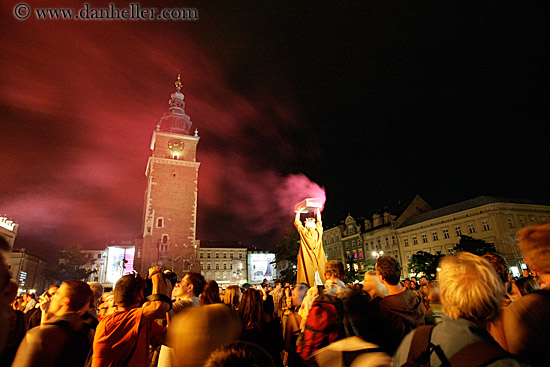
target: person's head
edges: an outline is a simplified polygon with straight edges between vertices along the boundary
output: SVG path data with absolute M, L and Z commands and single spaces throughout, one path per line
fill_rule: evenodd
M 203 291 L 206 284 L 204 277 L 199 273 L 190 272 L 185 275 L 182 279 L 175 287 L 174 295 L 180 298 L 185 299 L 192 297 L 198 297 Z
M 172 321 L 167 335 L 169 345 L 174 349 L 174 367 L 188 367 L 202 366 L 215 349 L 222 345 L 237 341 L 242 328 L 240 320 L 230 308 L 222 304 L 213 304 L 199 307 L 192 307 L 176 315 Z
M 213 352 L 205 363 L 203 367 L 276 367 L 273 360 L 269 353 L 258 345 L 241 341 L 221 346 Z
M 297 307 L 301 306 L 301 305 L 306 294 L 309 288 L 307 284 L 303 283 L 299 283 L 298 282 L 292 291 L 292 295 L 291 297 L 293 306 Z
M 389 284 L 394 286 L 398 284 L 400 279 L 401 271 L 401 266 L 398 261 L 394 258 L 390 256 L 380 256 L 377 260 L 375 267 L 378 276 L 381 282 Z
M 403 280 L 403 286 L 407 288 L 410 288 L 411 287 L 411 283 L 410 279 L 407 278 Z M 376 272 L 375 273 L 376 275 Z
M 306 228 L 314 228 L 316 227 L 316 223 L 315 218 L 311 217 L 307 217 L 309 218 L 306 218 L 305 225 Z
M 240 288 L 236 285 L 229 285 L 225 290 L 223 300 L 224 303 L 233 306 L 234 309 L 238 309 L 240 301 L 241 293 Z
M 274 283 L 274 286 L 275 290 L 280 290 L 282 287 L 281 282 L 278 280 L 277 279 Z
M 263 303 L 262 296 L 261 292 L 253 288 L 249 288 L 244 291 L 242 295 L 241 300 L 238 311 L 239 316 L 243 322 L 245 327 L 252 326 L 256 327 L 258 329 L 260 328 L 260 324 L 263 313 Z
M 144 298 L 145 281 L 139 274 L 126 274 L 117 281 L 113 292 L 115 305 L 119 307 L 130 308 L 139 307 Z
M 85 282 L 78 280 L 68 280 L 63 283 L 51 298 L 51 301 L 48 312 L 49 312 L 57 316 L 70 312 L 77 312 L 83 314 L 89 307 L 90 301 L 93 297 L 91 288 Z
M 540 276 L 541 275 L 548 279 L 550 272 L 550 222 L 546 222 L 547 223 L 534 224 L 519 230 L 517 240 L 520 250 L 524 257 L 524 261 L 529 268 Z
M 495 253 L 486 253 L 481 256 L 491 263 L 500 279 L 503 285 L 506 286 L 510 280 L 508 270 L 508 262 L 504 257 L 499 254 Z
M 515 283 L 518 289 L 522 296 L 532 293 L 540 289 L 540 285 L 531 277 L 523 277 L 516 280 Z
M 420 285 L 423 286 L 427 284 L 428 282 L 428 281 L 426 276 L 421 276 Z
M 369 295 L 373 299 L 377 297 L 383 298 L 388 295 L 387 289 L 384 284 L 380 282 L 379 278 L 377 276 L 376 271 L 369 271 L 364 274 L 363 288 Z
M 50 296 L 53 296 L 57 291 L 60 287 L 58 284 L 53 284 L 48 287 L 47 292 Z
M 98 282 L 88 282 L 89 287 L 92 289 L 93 295 L 93 302 L 94 304 L 99 300 L 102 295 L 104 291 L 104 289 L 102 285 Z
M 326 279 L 338 280 L 337 279 L 343 280 L 345 276 L 344 267 L 344 265 L 340 262 L 336 260 L 331 260 L 326 263 L 325 270 L 325 275 Z
M 220 296 L 218 283 L 214 280 L 207 281 L 201 294 L 200 295 L 200 301 L 201 305 L 205 305 L 217 303 L 222 303 Z
M 417 278 L 413 276 L 410 280 L 411 280 L 411 283 L 417 283 Z
M 456 256 L 445 256 L 441 261 L 438 276 L 441 302 L 446 315 L 454 319 L 463 318 L 471 321 L 484 322 L 495 320 L 499 314 L 504 295 L 504 289 L 493 267 L 486 259 L 467 252 L 459 252 Z

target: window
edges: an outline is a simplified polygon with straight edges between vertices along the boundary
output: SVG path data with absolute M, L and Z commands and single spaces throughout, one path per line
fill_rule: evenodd
M 223 256 L 223 258 L 227 258 L 227 255 L 224 251 Z
M 347 259 L 350 259 L 351 257 L 350 252 L 348 251 L 346 251 L 346 255 Z
M 485 232 L 486 231 L 490 230 L 490 228 L 489 224 L 487 220 L 483 220 L 485 221 L 482 221 L 482 225 Z
M 392 245 L 395 245 L 396 243 L 395 236 L 392 236 Z
M 424 233 L 422 235 L 422 242 L 424 243 L 428 243 L 428 240 L 427 235 L 428 234 Z
M 354 251 L 354 259 L 357 259 L 357 253 L 358 252 Z
M 216 253 L 215 256 L 216 259 L 219 259 L 219 253 Z
M 450 237 L 448 229 L 443 229 L 443 235 L 445 239 L 451 238 Z
M 509 227 L 509 228 L 513 228 L 515 227 L 513 219 L 514 218 L 508 217 L 507 220 Z
M 168 234 L 167 236 L 166 234 L 162 236 L 162 243 L 166 244 L 167 242 L 168 244 Z
M 526 225 L 525 220 L 525 219 L 523 216 L 519 216 L 519 218 L 520 226 L 523 227 Z
M 415 234 L 413 237 L 412 235 L 413 245 L 418 245 L 418 242 L 417 237 Z
M 202 260 L 203 256 L 203 253 L 201 253 L 203 252 L 199 253 L 199 258 L 201 258 Z
M 381 245 L 381 241 L 379 238 L 377 241 L 377 249 L 380 249 Z
M 352 248 L 355 249 L 356 245 L 355 240 L 353 240 L 352 243 Z
M 239 253 L 239 259 L 243 258 L 242 257 L 242 253 Z
M 219 264 L 216 264 L 215 268 L 217 269 L 215 270 L 219 270 Z
M 157 218 L 157 226 L 158 228 L 162 228 L 163 226 L 163 219 L 164 218 L 161 217 Z
M 207 264 L 207 270 L 210 270 L 211 269 L 210 264 Z
M 98 260 L 99 259 L 101 259 L 101 255 L 99 252 L 97 255 Z
M 386 249 L 389 245 L 389 241 L 387 237 L 385 239 L 385 243 Z
M 531 222 L 532 223 L 536 223 L 536 221 L 537 221 L 535 216 L 531 216 L 529 217 Z
M 203 266 L 204 267 L 202 262 L 200 265 L 200 269 L 203 270 Z
M 461 236 L 462 234 L 461 230 L 461 226 L 455 226 L 456 237 L 457 236 Z
M 233 254 L 231 251 L 230 256 L 231 260 L 233 258 Z
M 224 263 L 223 266 L 223 270 L 227 270 L 227 264 Z
M 211 254 L 209 253 L 207 253 L 207 257 L 208 259 L 211 258 Z
M 359 255 L 362 260 L 364 257 L 363 252 L 364 251 L 360 250 Z
M 437 231 L 433 231 L 432 233 L 433 241 L 438 241 L 438 235 Z
M 404 241 L 404 246 L 407 247 L 409 246 L 409 243 L 408 238 L 405 238 Z
M 468 226 L 469 233 L 475 233 L 476 231 L 475 232 L 475 227 L 473 223 L 469 223 Z

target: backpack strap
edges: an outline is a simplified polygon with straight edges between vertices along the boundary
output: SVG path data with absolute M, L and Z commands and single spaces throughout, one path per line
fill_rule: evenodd
M 407 362 L 403 365 L 408 365 L 412 366 L 420 364 L 429 365 L 429 358 L 431 353 L 430 346 L 431 335 L 434 327 L 434 325 L 428 325 L 426 326 L 420 326 L 416 328 L 412 339 L 407 360 Z
M 320 295 L 324 294 L 324 285 L 317 285 L 318 295 Z
M 486 341 L 480 341 L 468 345 L 461 349 L 449 359 L 451 366 L 466 366 L 481 367 L 493 362 L 510 356 L 510 354 L 508 353 L 499 346 L 493 343 Z

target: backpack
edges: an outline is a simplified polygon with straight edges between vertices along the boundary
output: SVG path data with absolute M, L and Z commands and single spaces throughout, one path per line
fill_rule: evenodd
M 417 327 L 412 339 L 407 360 L 401 367 L 429 367 L 431 354 L 435 352 L 441 362 L 441 367 L 480 367 L 501 359 L 510 357 L 510 354 L 494 343 L 486 341 L 481 341 L 470 344 L 462 348 L 448 359 L 440 347 L 431 343 L 431 336 L 434 325 L 423 326 Z
M 335 341 L 345 337 L 345 332 L 343 322 L 343 303 L 338 297 L 325 294 L 323 286 L 318 286 L 318 296 L 313 303 L 310 311 L 307 317 L 304 331 L 300 335 L 297 342 L 297 352 L 304 361 L 311 359 L 313 353 Z

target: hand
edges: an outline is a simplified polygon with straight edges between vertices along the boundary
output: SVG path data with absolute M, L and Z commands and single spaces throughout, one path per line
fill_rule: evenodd
M 51 296 L 47 293 L 46 293 L 39 297 L 39 305 L 42 312 L 47 312 L 49 309 L 51 301 Z

